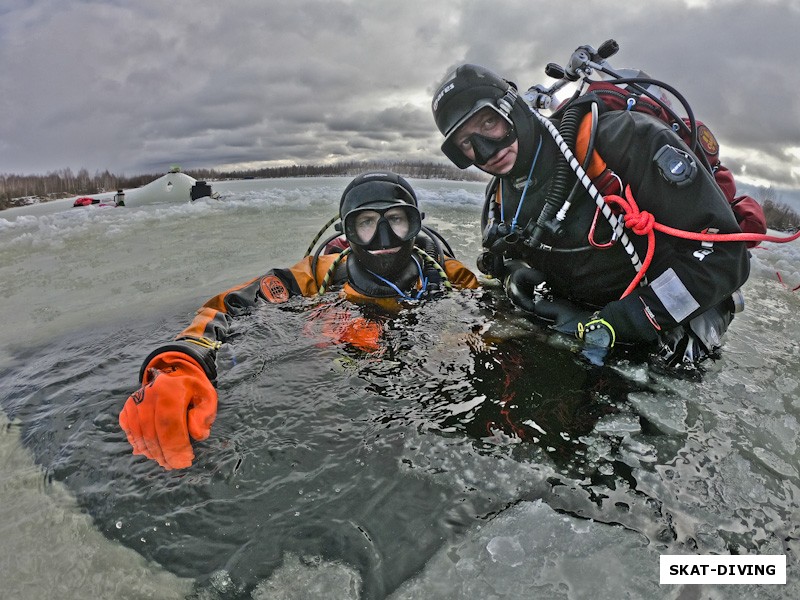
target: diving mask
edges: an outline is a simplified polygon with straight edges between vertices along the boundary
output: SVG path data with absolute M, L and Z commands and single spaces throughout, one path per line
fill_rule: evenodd
M 469 114 L 466 118 L 462 120 L 446 138 L 440 149 L 458 166 L 463 168 L 471 164 L 483 165 L 489 162 L 491 158 L 501 150 L 513 144 L 517 139 L 516 131 L 510 118 L 493 104 L 482 104 L 478 110 Z
M 422 215 L 416 207 L 412 205 L 391 200 L 387 202 L 378 201 L 351 211 L 344 216 L 343 223 L 344 234 L 351 243 L 370 249 L 384 249 L 398 246 L 416 237 L 421 228 Z

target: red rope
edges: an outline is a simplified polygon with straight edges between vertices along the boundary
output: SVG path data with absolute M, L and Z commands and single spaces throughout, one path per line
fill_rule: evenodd
M 653 216 L 646 212 L 640 212 L 628 185 L 625 190 L 626 198 L 612 194 L 604 197 L 606 204 L 618 207 L 624 215 L 625 225 L 638 235 L 647 235 L 647 252 L 641 268 L 636 274 L 631 282 L 620 298 L 624 298 L 633 291 L 645 275 L 651 263 L 655 248 L 655 235 L 653 230 L 656 224 Z
M 674 228 L 658 223 L 653 215 L 646 211 L 640 211 L 628 184 L 625 189 L 625 198 L 612 194 L 604 197 L 605 202 L 609 205 L 618 207 L 624 215 L 624 225 L 638 235 L 647 235 L 647 252 L 641 268 L 620 298 L 627 296 L 637 286 L 644 276 L 651 262 L 655 247 L 655 231 L 683 239 L 705 242 L 721 242 L 746 241 L 784 243 L 793 241 L 800 238 L 800 230 L 791 236 L 783 237 L 752 233 L 732 233 L 724 234 L 703 232 L 699 233 L 686 231 Z

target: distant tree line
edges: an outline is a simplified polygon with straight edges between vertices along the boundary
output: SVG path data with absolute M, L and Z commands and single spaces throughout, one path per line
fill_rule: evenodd
M 480 172 L 460 170 L 448 164 L 427 162 L 395 161 L 352 161 L 320 166 L 308 165 L 295 165 L 280 167 L 271 167 L 241 171 L 195 170 L 185 172 L 198 179 L 212 180 L 254 178 L 318 177 L 323 176 L 354 176 L 367 170 L 382 169 L 390 170 L 409 178 L 426 179 L 443 179 L 467 181 L 488 181 L 488 176 Z
M 794 210 L 785 204 L 776 200 L 774 191 L 770 188 L 759 188 L 758 193 L 758 200 L 764 211 L 768 227 L 773 230 L 789 232 L 794 232 L 800 229 L 800 215 Z
M 88 195 L 117 190 L 140 187 L 159 177 L 165 173 L 130 176 L 112 174 L 108 170 L 90 175 L 87 169 L 83 168 L 76 174 L 67 168 L 39 175 L 0 174 L 0 209 L 28 203 L 33 199 L 44 201 L 73 196 Z M 327 165 L 297 165 L 234 171 L 223 171 L 212 169 L 192 169 L 183 172 L 197 179 L 210 181 L 229 179 L 340 176 L 354 176 L 360 172 L 372 169 L 389 169 L 411 178 L 486 181 L 487 175 L 469 170 L 463 171 L 450 165 L 428 162 L 351 161 Z
M 81 168 L 76 175 L 68 168 L 41 175 L 0 174 L 0 209 L 27 203 L 33 198 L 43 201 L 73 196 L 88 195 L 123 189 L 140 187 L 161 176 L 163 173 L 128 176 L 112 174 L 107 170 L 90 175 L 87 169 Z M 471 170 L 461 170 L 444 163 L 400 161 L 350 161 L 327 165 L 296 165 L 235 171 L 223 171 L 212 169 L 196 169 L 184 171 L 195 179 L 211 181 L 228 179 L 339 176 L 354 176 L 366 170 L 377 169 L 388 169 L 410 178 L 480 181 L 489 180 L 485 174 Z M 768 226 L 772 229 L 782 231 L 795 231 L 800 229 L 800 215 L 787 205 L 776 200 L 774 190 L 761 187 L 755 194 L 765 213 Z
M 800 215 L 794 210 L 788 206 L 770 199 L 761 202 L 769 228 L 779 231 L 789 231 L 794 232 L 800 229 Z

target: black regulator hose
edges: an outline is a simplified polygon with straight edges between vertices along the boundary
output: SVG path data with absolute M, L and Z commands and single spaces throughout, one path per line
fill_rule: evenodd
M 500 185 L 498 177 L 493 177 L 485 192 L 485 196 L 481 214 L 481 233 L 485 232 L 487 226 L 490 218 L 495 218 L 495 214 L 490 216 L 493 208 L 492 204 L 494 200 L 498 185 Z
M 526 244 L 534 248 L 538 246 L 544 231 L 550 223 L 564 204 L 568 195 L 568 186 L 571 178 L 575 177 L 574 173 L 567 162 L 562 160 L 557 164 L 544 206 L 534 225 Z M 567 108 L 559 126 L 559 132 L 569 147 L 574 149 L 581 120 L 585 113 L 585 106 L 578 105 Z
M 627 84 L 641 94 L 646 96 L 665 111 L 679 129 L 684 131 L 690 139 L 688 145 L 709 172 L 714 173 L 705 152 L 699 147 L 697 122 L 693 111 L 687 100 L 677 89 L 663 81 L 648 77 L 619 78 L 613 72 L 603 71 L 612 76 L 611 83 L 620 86 Z M 645 87 L 650 85 L 657 86 L 671 93 L 678 101 L 686 113 L 689 123 L 688 126 L 669 104 L 657 97 Z M 591 84 L 593 80 L 586 80 Z
M 435 254 L 436 261 L 443 266 L 446 256 L 449 256 L 455 258 L 453 251 L 446 239 L 437 231 L 431 228 L 422 225 L 421 229 L 421 233 L 427 234 L 427 236 L 431 241 L 433 249 L 433 252 L 428 252 L 428 254 Z
M 316 270 L 319 257 L 328 244 L 343 234 L 337 232 L 326 239 L 318 246 L 312 258 L 311 265 L 311 272 L 316 278 Z

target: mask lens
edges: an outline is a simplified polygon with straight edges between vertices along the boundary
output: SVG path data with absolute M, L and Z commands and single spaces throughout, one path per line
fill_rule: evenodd
M 469 130 L 466 134 L 462 131 L 455 135 L 462 137 L 471 137 L 471 135 L 476 134 L 482 137 L 497 140 L 504 138 L 510 132 L 510 123 L 493 108 L 487 107 L 475 115 L 476 116 L 461 128 L 466 129 L 469 125 Z
M 348 229 L 348 236 L 357 241 L 363 244 L 369 243 L 376 233 L 378 224 L 381 218 L 380 212 L 371 210 L 359 211 L 353 216 L 351 225 Z
M 513 127 L 507 116 L 501 113 L 496 107 L 490 105 L 482 108 L 454 130 L 447 138 L 442 146 L 442 150 L 457 166 L 464 168 L 460 163 L 472 164 L 479 154 L 486 154 L 476 147 L 476 139 L 478 145 L 482 141 L 484 146 L 489 145 L 497 145 L 493 142 L 500 143 L 497 150 L 511 144 L 515 139 Z M 454 159 L 454 155 L 460 155 L 459 160 Z M 506 140 L 511 140 L 506 144 Z
M 421 227 L 421 219 L 419 211 L 411 205 L 404 204 L 380 209 L 372 208 L 356 209 L 345 216 L 344 225 L 346 236 L 353 242 L 366 246 L 371 244 L 381 229 L 388 229 L 394 238 L 400 242 L 404 242 L 416 236 Z

